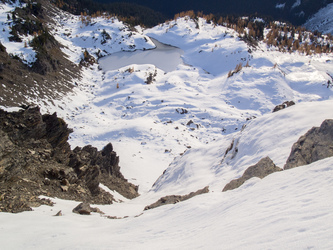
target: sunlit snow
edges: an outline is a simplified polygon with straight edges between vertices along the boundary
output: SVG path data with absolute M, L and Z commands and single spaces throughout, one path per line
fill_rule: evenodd
M 154 47 L 151 37 L 162 43 L 178 47 L 182 52 L 183 63 L 177 63 L 176 67 L 166 69 L 156 63 L 156 59 L 162 62 L 170 59 L 163 54 L 144 63 L 132 62 L 109 68 L 95 64 L 82 70 L 82 78 L 78 79 L 74 94 L 70 94 L 61 100 L 54 100 L 54 104 L 41 104 L 43 112 L 57 112 L 74 130 L 70 138 L 71 147 L 92 144 L 100 149 L 110 141 L 120 158 L 121 171 L 129 181 L 139 186 L 140 197 L 132 200 L 123 199 L 118 193 L 113 193 L 119 202 L 109 206 L 98 206 L 106 215 L 95 214 L 88 216 L 73 214 L 72 210 L 79 202 L 54 199 L 55 207 L 41 206 L 33 211 L 16 214 L 0 213 L 0 242 L 5 249 L 280 249 L 329 249 L 333 244 L 332 232 L 333 216 L 333 158 L 328 158 L 309 165 L 273 174 L 263 179 L 253 178 L 236 190 L 221 193 L 225 183 L 242 175 L 246 168 L 256 163 L 262 158 L 268 156 L 279 166 L 283 167 L 293 144 L 302 135 L 314 126 L 319 126 L 324 119 L 333 119 L 332 104 L 332 89 L 326 86 L 333 72 L 333 56 L 329 54 L 307 56 L 297 53 L 290 54 L 272 50 L 263 43 L 254 48 L 241 41 L 234 30 L 208 23 L 200 17 L 196 23 L 188 18 L 182 18 L 159 25 L 151 29 L 132 31 L 116 19 L 96 18 L 94 25 L 86 25 L 77 17 L 62 12 L 56 17 L 54 26 L 50 27 L 57 40 L 66 46 L 63 50 L 74 62 L 79 63 L 85 50 L 97 58 L 98 51 L 104 56 L 114 55 L 120 51 L 150 49 Z M 210 192 L 179 203 L 145 211 L 144 207 L 167 195 L 188 193 L 209 185 Z M 294 100 L 296 105 L 272 114 L 273 107 L 288 100 Z M 240 63 L 247 64 L 250 65 L 228 79 L 227 74 Z M 235 154 L 224 157 L 233 140 L 238 145 Z M 110 35 L 112 39 L 101 45 L 103 29 Z M 152 84 L 146 84 L 147 78 L 155 74 Z M 122 219 L 110 220 L 107 216 L 126 217 Z M 53 216 L 60 210 L 64 213 L 62 217 Z

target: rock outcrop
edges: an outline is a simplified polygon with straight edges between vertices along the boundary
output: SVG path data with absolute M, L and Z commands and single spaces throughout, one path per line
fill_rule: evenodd
M 255 165 L 249 167 L 240 178 L 236 179 L 235 179 L 230 182 L 224 187 L 222 191 L 224 192 L 226 191 L 235 189 L 239 187 L 247 180 L 253 177 L 263 178 L 270 174 L 278 171 L 282 171 L 282 169 L 276 166 L 273 162 L 269 157 L 266 157 L 262 159 Z
M 195 196 L 209 192 L 209 188 L 208 186 L 195 192 L 191 192 L 190 194 L 184 195 L 174 195 L 166 196 L 161 198 L 156 202 L 148 206 L 146 206 L 144 210 L 147 210 L 159 207 L 160 206 L 170 204 L 174 204 L 183 201 L 187 200 Z
M 333 119 L 327 119 L 322 123 L 320 127 L 314 127 L 308 131 L 305 135 L 301 136 L 297 142 L 292 146 L 291 152 L 284 167 L 284 171 L 285 170 L 309 164 L 314 162 L 320 160 L 333 156 Z M 272 173 L 277 171 L 281 171 L 282 169 L 276 166 L 268 156 L 258 162 L 256 165 L 250 167 L 244 172 L 243 176 L 237 179 L 233 180 L 224 187 L 222 191 L 231 190 L 237 188 L 242 185 L 245 181 L 253 177 L 263 178 L 268 175 Z
M 93 212 L 103 214 L 103 213 L 99 208 L 95 208 L 91 207 L 89 203 L 88 203 L 82 202 L 84 203 L 81 203 L 71 211 L 74 213 L 76 213 L 82 215 L 89 215 Z
M 291 106 L 295 105 L 295 102 L 293 101 L 285 101 L 285 102 L 281 104 L 276 106 L 273 110 L 272 112 L 276 112 Z
M 138 187 L 128 182 L 120 172 L 119 158 L 113 150 L 111 142 L 100 151 L 90 145 L 72 150 L 67 142 L 69 135 L 72 131 L 62 119 L 58 118 L 56 114 L 41 115 L 38 107 L 26 107 L 20 111 L 10 113 L 0 109 L 0 211 L 11 212 L 19 212 L 29 210 L 33 207 L 43 204 L 51 204 L 50 200 L 37 198 L 42 195 L 99 204 L 112 204 L 113 196 L 99 187 L 100 183 L 130 199 L 138 196 Z
M 296 167 L 309 164 L 316 161 L 329 157 L 333 156 L 333 119 L 328 119 L 323 122 L 320 127 L 314 127 L 308 131 L 305 135 L 301 136 L 297 142 L 293 146 L 290 154 L 284 167 L 285 170 Z

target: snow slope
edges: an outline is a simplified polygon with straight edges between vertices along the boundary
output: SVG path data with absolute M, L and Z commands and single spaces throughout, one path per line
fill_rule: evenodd
M 83 69 L 82 79 L 77 79 L 76 93 L 41 108 L 45 112 L 58 112 L 74 130 L 70 140 L 72 147 L 90 144 L 101 148 L 110 141 L 120 158 L 121 172 L 133 183 L 139 185 L 140 197 L 133 200 L 125 200 L 117 194 L 117 199 L 125 201 L 108 206 L 98 206 L 106 215 L 79 216 L 71 212 L 78 202 L 55 199 L 55 207 L 43 206 L 21 214 L 0 214 L 0 240 L 5 249 L 144 249 L 221 249 L 304 248 L 327 249 L 333 244 L 331 225 L 333 221 L 332 205 L 333 159 L 329 158 L 310 165 L 273 174 L 261 180 L 255 178 L 251 179 L 238 189 L 222 193 L 225 184 L 243 174 L 244 170 L 268 155 L 278 166 L 283 167 L 294 142 L 313 126 L 319 126 L 324 119 L 333 118 L 331 107 L 333 103 L 332 90 L 327 84 L 333 74 L 333 55 L 317 55 L 307 56 L 297 53 L 292 54 L 273 51 L 262 44 L 254 48 L 241 41 L 234 30 L 210 24 L 200 18 L 195 22 L 184 17 L 146 30 L 129 31 L 118 19 L 101 17 L 92 20 L 89 25 L 83 24 L 79 17 L 59 12 L 51 29 L 56 38 L 65 45 L 64 51 L 76 64 L 80 61 L 85 50 L 97 58 L 98 53 L 110 54 L 125 50 L 146 49 L 154 47 L 150 36 L 164 43 L 179 47 L 184 51 L 182 63 L 174 70 L 166 72 L 152 64 L 131 64 L 115 70 L 103 71 L 96 64 Z M 188 193 L 210 185 L 210 192 L 187 201 L 143 212 L 143 208 L 165 195 Z M 275 106 L 287 100 L 294 100 L 297 105 L 275 113 L 270 113 Z M 228 79 L 227 74 L 241 62 L 245 66 L 247 61 L 250 65 Z M 152 85 L 144 83 L 150 74 L 155 76 Z M 104 30 L 112 37 L 102 44 Z M 233 140 L 237 147 L 225 155 Z M 106 216 L 130 217 L 110 221 Z M 64 213 L 63 217 L 53 217 L 60 209 Z
M 321 32 L 326 34 L 330 33 L 333 34 L 333 17 L 332 19 L 333 13 L 333 3 L 332 3 L 330 4 L 329 4 L 325 7 L 321 9 L 307 21 L 304 25 L 307 29 L 314 31 L 317 30 Z
M 271 175 L 262 180 L 252 179 L 239 189 L 227 193 L 215 192 L 199 196 L 178 204 L 164 206 L 144 213 L 138 217 L 131 217 L 120 220 L 111 220 L 99 215 L 81 216 L 70 212 L 77 203 L 57 200 L 55 207 L 50 208 L 45 206 L 38 208 L 33 212 L 26 212 L 19 214 L 1 214 L 0 238 L 3 246 L 7 249 L 126 249 L 265 249 L 330 249 L 333 243 L 331 226 L 333 222 L 332 206 L 333 202 L 331 196 L 333 189 L 332 169 L 333 159 L 329 158 L 307 166 Z M 64 215 L 60 217 L 52 216 L 61 209 Z
M 133 51 L 137 49 L 150 49 L 154 47 L 154 43 L 145 36 L 141 35 L 137 32 L 131 31 L 128 26 L 125 25 L 115 17 L 108 16 L 104 15 L 91 19 L 85 16 L 74 16 L 64 11 L 56 10 L 54 14 L 54 20 L 55 22 L 49 25 L 52 33 L 59 42 L 66 47 L 62 51 L 68 55 L 70 60 L 77 63 L 83 58 L 83 54 L 85 50 L 89 53 L 96 57 L 100 57 L 121 51 Z
M 268 156 L 272 159 L 275 164 L 283 168 L 290 153 L 292 145 L 301 136 L 314 126 L 320 126 L 323 120 L 328 119 L 333 119 L 333 113 L 328 111 L 328 107 L 332 106 L 333 100 L 328 101 L 307 103 L 301 103 L 297 105 L 273 114 L 267 114 L 250 122 L 242 131 L 227 137 L 230 140 L 224 140 L 224 143 L 219 142 L 197 149 L 190 150 L 181 157 L 178 157 L 169 167 L 164 174 L 155 184 L 153 188 L 154 192 L 176 193 L 185 194 L 208 185 L 213 190 L 217 192 L 231 180 L 240 177 L 248 167 L 255 164 L 261 159 Z M 234 139 L 234 147 L 225 157 L 225 151 L 231 144 Z M 234 150 L 237 146 L 237 152 Z

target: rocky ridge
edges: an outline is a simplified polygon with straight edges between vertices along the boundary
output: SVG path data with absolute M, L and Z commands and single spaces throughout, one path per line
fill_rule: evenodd
M 41 115 L 39 107 L 25 107 L 19 111 L 10 113 L 0 109 L 0 212 L 17 212 L 26 211 L 42 204 L 51 204 L 50 200 L 38 198 L 42 195 L 97 204 L 112 204 L 113 196 L 99 187 L 100 183 L 130 199 L 138 196 L 138 187 L 128 182 L 120 172 L 119 158 L 114 151 L 111 142 L 100 151 L 89 145 L 82 148 L 78 147 L 72 150 L 67 142 L 69 135 L 72 131 L 62 119 L 57 117 L 56 113 Z

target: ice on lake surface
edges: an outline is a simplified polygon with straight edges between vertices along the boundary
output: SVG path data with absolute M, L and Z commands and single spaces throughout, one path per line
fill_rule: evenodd
M 151 38 L 151 39 L 157 47 L 155 49 L 147 50 L 138 50 L 133 52 L 125 51 L 118 52 L 100 59 L 99 63 L 103 70 L 106 71 L 116 70 L 120 68 L 134 64 L 153 64 L 158 68 L 166 72 L 172 71 L 176 69 L 178 65 L 183 63 L 181 56 L 183 55 L 183 50 L 179 49 L 179 48 L 164 44 L 156 40 Z

